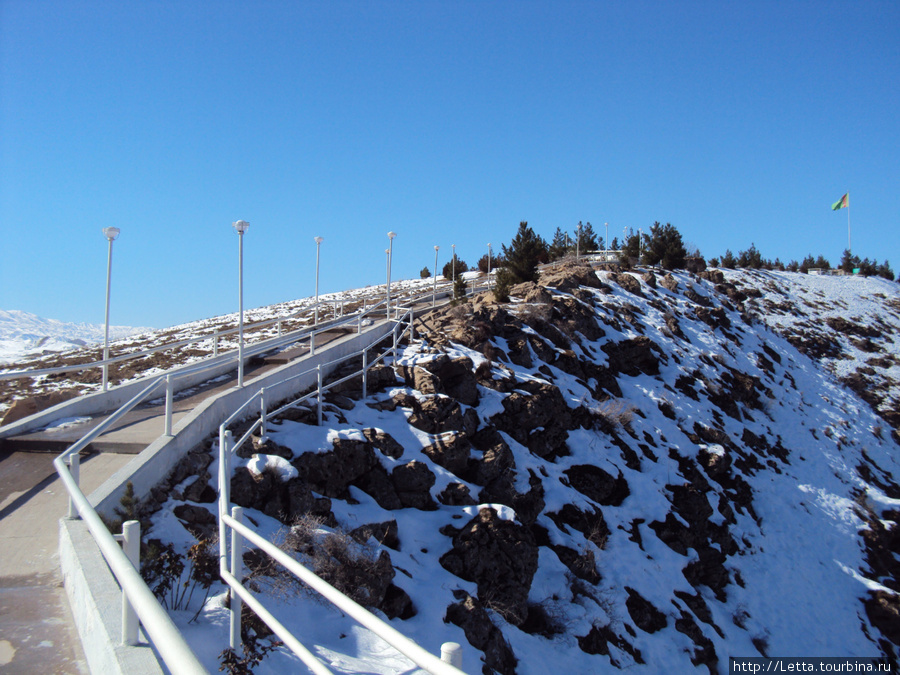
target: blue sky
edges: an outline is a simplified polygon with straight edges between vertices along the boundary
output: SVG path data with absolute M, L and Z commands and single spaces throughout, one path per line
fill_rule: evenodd
M 756 245 L 764 257 L 786 260 L 822 253 L 836 265 L 847 242 L 847 211 L 831 212 L 830 205 L 849 190 L 854 253 L 900 264 L 900 3 L 890 2 L 233 2 L 0 0 L 0 215 L 4 235 L 0 264 L 0 306 L 67 321 L 103 322 L 107 250 L 102 227 L 122 228 L 113 254 L 112 324 L 164 327 L 237 309 L 237 218 L 252 224 L 245 238 L 245 307 L 253 307 L 314 294 L 316 236 L 322 236 L 320 292 L 384 283 L 386 232 L 395 230 L 393 277 L 412 277 L 433 264 L 435 244 L 443 265 L 453 244 L 468 263 L 511 239 L 521 219 L 546 238 L 588 220 L 600 235 L 669 221 L 708 257 Z

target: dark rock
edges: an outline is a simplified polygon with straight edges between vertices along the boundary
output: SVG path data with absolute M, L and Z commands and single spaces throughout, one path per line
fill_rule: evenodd
M 312 490 L 329 497 L 344 499 L 348 496 L 347 487 L 371 470 L 378 462 L 371 444 L 366 441 L 343 438 L 334 438 L 332 451 L 323 453 L 308 452 L 295 459 L 293 464 L 298 470 L 301 478 L 307 480 Z
M 628 598 L 626 601 L 626 606 L 630 616 L 638 628 L 648 633 L 654 633 L 667 626 L 667 622 L 666 615 L 655 607 L 635 590 L 626 586 L 625 589 L 628 594 Z
M 411 599 L 407 593 L 401 588 L 391 583 L 386 590 L 384 598 L 379 607 L 389 619 L 399 618 L 402 620 L 407 620 L 415 616 L 417 612 Z
M 208 472 L 204 471 L 195 481 L 185 488 L 183 495 L 185 500 L 200 503 L 214 503 L 217 499 L 217 494 L 215 489 L 210 486 L 209 481 L 211 477 Z
M 364 491 L 374 499 L 383 508 L 387 510 L 397 510 L 404 506 L 398 495 L 393 481 L 384 467 L 378 464 L 369 471 L 354 480 L 352 484 Z
M 387 433 L 379 429 L 368 428 L 363 430 L 363 434 L 370 443 L 385 456 L 395 459 L 399 459 L 402 455 L 404 451 L 403 446 Z
M 897 594 L 879 590 L 880 591 L 870 591 L 864 602 L 865 609 L 870 622 L 889 640 L 896 645 L 900 645 L 900 598 Z
M 610 656 L 609 644 L 631 656 L 639 664 L 644 663 L 641 653 L 622 637 L 618 635 L 608 626 L 593 625 L 588 634 L 584 636 L 577 636 L 579 647 L 582 651 L 588 654 L 597 654 Z M 614 658 L 610 657 L 611 662 L 618 667 L 622 667 Z
M 567 263 L 549 272 L 542 274 L 538 282 L 543 286 L 552 287 L 564 293 L 569 293 L 582 286 L 599 289 L 602 285 L 596 273 L 590 266 L 578 263 Z
M 184 503 L 176 506 L 173 510 L 174 515 L 184 524 L 185 528 L 189 531 L 198 539 L 208 539 L 215 533 L 217 526 L 217 517 L 204 507 Z
M 479 494 L 479 503 L 496 503 L 510 506 L 515 512 L 519 520 L 526 525 L 531 525 L 537 518 L 545 507 L 543 485 L 540 479 L 529 470 L 529 491 L 523 494 L 515 490 L 513 474 L 507 473 L 502 475 L 485 486 Z
M 660 347 L 644 335 L 615 343 L 609 342 L 600 347 L 609 357 L 608 367 L 614 372 L 635 376 L 640 374 L 659 375 L 659 360 L 654 352 L 661 352 Z
M 504 638 L 502 633 L 491 621 L 487 612 L 479 601 L 466 594 L 464 599 L 447 607 L 447 611 L 444 620 L 462 628 L 467 639 L 474 648 L 484 653 L 485 673 L 497 672 L 501 675 L 515 675 L 517 660 L 511 648 Z
M 435 483 L 435 477 L 425 464 L 417 461 L 412 461 L 407 464 L 395 467 L 391 475 L 396 492 L 403 507 L 410 507 L 422 510 L 435 510 L 437 507 L 431 497 L 430 490 Z
M 408 418 L 409 424 L 427 433 L 438 434 L 448 431 L 461 431 L 464 427 L 464 419 L 461 408 L 458 402 L 446 396 L 432 396 L 420 401 L 415 401 L 414 411 Z
M 396 520 L 390 520 L 380 523 L 366 524 L 358 527 L 349 532 L 349 535 L 361 544 L 366 544 L 370 537 L 374 539 L 380 544 L 399 551 L 400 547 L 398 532 L 398 526 Z
M 575 489 L 599 504 L 606 506 L 619 506 L 630 493 L 627 482 L 621 473 L 615 478 L 604 470 L 592 465 L 575 465 L 564 471 L 571 486 Z
M 528 612 L 527 607 L 528 592 L 538 564 L 538 548 L 529 529 L 517 523 L 501 519 L 493 508 L 484 508 L 453 537 L 453 548 L 440 558 L 441 565 L 454 575 L 477 584 L 479 597 L 490 598 L 492 603 L 510 623 L 517 626 L 524 622 Z
M 448 484 L 438 496 L 439 503 L 450 506 L 458 506 L 475 505 L 477 502 L 471 497 L 469 488 L 461 483 L 454 482 Z
M 461 475 L 467 467 L 471 446 L 468 437 L 464 434 L 450 432 L 443 434 L 431 445 L 424 448 L 423 452 L 436 464 L 457 475 Z

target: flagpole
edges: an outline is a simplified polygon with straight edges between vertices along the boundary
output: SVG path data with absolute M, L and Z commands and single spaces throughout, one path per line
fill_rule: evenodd
M 848 224 L 848 251 L 852 252 L 851 240 L 850 219 L 850 207 L 849 192 L 848 190 L 847 197 Z

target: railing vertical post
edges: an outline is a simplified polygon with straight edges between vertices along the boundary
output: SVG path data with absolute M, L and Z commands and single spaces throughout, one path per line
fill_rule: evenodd
M 393 331 L 393 338 L 392 357 L 395 363 L 397 359 L 397 350 L 398 342 L 397 327 L 400 325 L 399 322 L 395 324 Z
M 323 416 L 322 406 L 323 400 L 323 395 L 322 391 L 323 379 L 321 364 L 317 365 L 317 425 L 322 426 Z
M 174 380 L 171 373 L 166 375 L 166 386 L 165 409 L 165 424 L 164 435 L 168 436 L 172 436 L 172 421 L 173 409 L 174 387 Z
M 140 570 L 140 550 L 141 530 L 139 521 L 131 520 L 123 524 L 122 538 L 123 550 L 126 556 L 138 571 Z M 133 646 L 139 643 L 139 620 L 136 612 L 124 591 L 122 597 L 122 631 L 121 640 L 123 645 Z
M 315 333 L 310 333 L 310 356 L 315 355 Z
M 230 606 L 230 646 L 236 653 L 240 653 L 241 647 L 241 627 L 242 601 L 238 594 L 232 592 Z M 243 537 L 238 531 L 233 529 L 231 547 L 231 573 L 238 583 L 242 582 L 242 571 Z M 235 505 L 232 509 L 232 519 L 242 523 L 243 508 Z
M 260 442 L 264 444 L 267 440 L 267 430 L 266 426 L 267 420 L 267 399 L 265 386 L 260 391 L 260 418 L 261 422 L 260 433 Z
M 368 371 L 367 362 L 367 348 L 364 348 L 362 355 L 362 396 L 364 400 L 367 396 L 367 369 Z
M 442 644 L 441 649 L 441 660 L 461 670 L 463 666 L 462 661 L 462 649 L 459 643 L 451 642 L 447 642 Z
M 277 336 L 281 337 L 282 333 L 282 322 L 280 319 L 277 323 Z
M 219 449 L 219 502 L 218 506 L 219 516 L 219 547 L 220 569 L 226 569 L 227 549 L 227 530 L 222 517 L 228 513 L 230 502 L 230 458 L 233 439 L 231 431 L 220 426 Z
M 219 335 L 217 332 L 214 336 L 213 343 L 213 356 L 216 357 L 218 356 L 219 348 Z
M 76 485 L 80 485 L 80 455 L 77 451 L 69 457 L 69 470 Z M 79 517 L 79 515 L 74 502 L 70 495 L 69 499 L 68 514 L 68 518 L 75 519 Z

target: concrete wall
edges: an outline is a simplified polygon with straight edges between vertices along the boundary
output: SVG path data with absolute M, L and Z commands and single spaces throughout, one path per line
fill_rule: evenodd
M 59 524 L 59 556 L 63 581 L 86 659 L 91 672 L 106 675 L 153 675 L 164 672 L 152 648 L 147 643 L 132 647 L 120 645 L 122 626 L 122 595 L 116 580 L 106 564 L 102 554 L 84 522 L 80 520 L 60 519 Z

